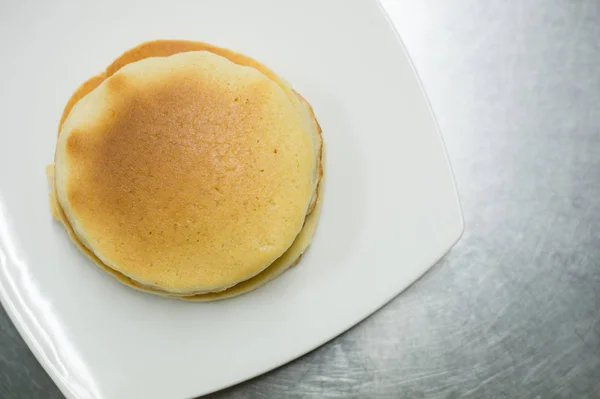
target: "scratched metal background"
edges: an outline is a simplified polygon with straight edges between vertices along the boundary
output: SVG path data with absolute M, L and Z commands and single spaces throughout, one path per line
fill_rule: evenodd
M 384 0 L 384 4 L 403 39 L 421 76 L 444 135 L 464 207 L 466 230 L 462 239 L 449 255 L 403 294 L 360 325 L 316 351 L 269 374 L 208 397 L 212 399 L 299 398 L 600 398 L 600 0 Z M 0 398 L 63 398 L 22 341 L 3 311 L 0 315 Z

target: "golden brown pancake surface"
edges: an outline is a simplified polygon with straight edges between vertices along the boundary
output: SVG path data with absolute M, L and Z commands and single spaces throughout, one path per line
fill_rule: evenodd
M 271 264 L 289 248 L 292 253 L 279 262 L 279 273 L 293 263 L 310 242 L 316 222 L 308 223 L 311 228 L 294 248 L 306 213 L 312 211 L 316 169 L 320 180 L 321 166 L 315 166 L 314 138 L 299 134 L 308 123 L 320 134 L 317 121 L 299 118 L 297 105 L 305 103 L 300 97 L 294 105 L 285 89 L 251 67 L 228 74 L 223 71 L 236 65 L 214 54 L 193 52 L 175 56 L 179 62 L 162 64 L 154 58 L 122 69 L 118 59 L 105 73 L 85 83 L 66 106 L 57 153 L 57 206 L 64 209 L 65 225 L 72 224 L 77 238 L 103 264 L 149 290 L 156 288 L 177 295 L 221 290 L 254 276 Z M 312 111 L 306 103 L 303 112 L 312 116 Z M 102 107 L 102 118 L 91 118 Z M 317 155 L 321 160 L 320 135 Z M 217 77 L 210 68 L 220 71 Z M 203 67 L 205 75 L 197 75 Z

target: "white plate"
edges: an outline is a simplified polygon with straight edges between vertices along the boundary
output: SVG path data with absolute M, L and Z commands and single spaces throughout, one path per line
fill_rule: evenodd
M 204 394 L 258 375 L 302 355 L 354 325 L 394 297 L 434 264 L 456 242 L 463 228 L 455 186 L 436 123 L 407 54 L 377 1 L 365 0 L 270 0 L 180 1 L 46 2 L 32 0 L 3 3 L 0 15 L 0 107 L 2 126 L 0 151 L 0 291 L 3 305 L 41 363 L 68 398 L 184 398 Z M 65 102 L 76 87 L 130 47 L 153 38 L 180 38 L 211 42 L 252 55 L 285 77 L 312 103 L 324 131 L 328 160 L 324 209 L 315 242 L 301 264 L 258 291 L 230 300 L 208 304 L 188 303 L 142 294 L 121 285 L 78 252 L 61 226 L 51 219 L 44 167 L 52 161 L 58 120 Z

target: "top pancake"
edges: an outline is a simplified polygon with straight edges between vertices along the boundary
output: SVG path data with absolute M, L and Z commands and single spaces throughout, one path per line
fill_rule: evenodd
M 287 250 L 301 229 L 314 197 L 317 156 L 314 140 L 304 118 L 284 88 L 254 68 L 237 65 L 220 56 L 205 51 L 183 53 L 167 57 L 149 58 L 123 67 L 75 104 L 64 121 L 57 146 L 55 183 L 58 202 L 81 242 L 108 266 L 141 283 L 175 293 L 219 291 L 256 275 Z

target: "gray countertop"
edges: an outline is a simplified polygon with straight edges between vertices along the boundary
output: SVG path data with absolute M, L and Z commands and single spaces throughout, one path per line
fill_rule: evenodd
M 273 372 L 211 396 L 216 398 L 600 398 L 600 0 L 384 0 L 384 4 L 410 52 L 438 119 L 455 172 L 464 210 L 466 229 L 463 238 L 450 253 L 415 284 L 373 316 L 323 347 Z M 0 314 L 0 398 L 63 398 L 26 346 L 3 310 Z

